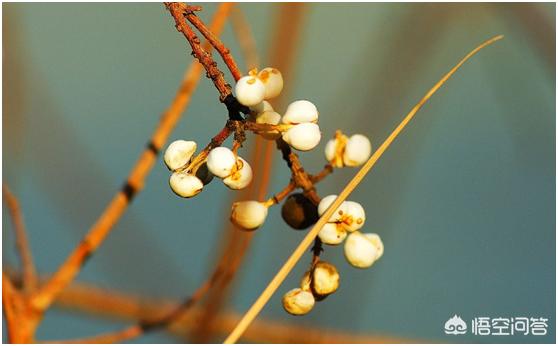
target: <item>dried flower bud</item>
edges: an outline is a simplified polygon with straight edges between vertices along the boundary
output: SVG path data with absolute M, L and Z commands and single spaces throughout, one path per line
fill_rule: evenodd
M 318 125 L 313 123 L 303 123 L 294 126 L 289 129 L 283 133 L 282 137 L 285 142 L 289 144 L 293 148 L 302 151 L 307 151 L 311 150 L 317 146 L 321 138 L 321 133 Z
M 247 161 L 239 157 L 236 162 L 236 164 L 229 176 L 223 179 L 224 184 L 230 188 L 236 190 L 242 189 L 249 185 L 252 180 L 253 173 L 251 168 Z
M 311 122 L 313 123 L 317 122 L 319 113 L 315 105 L 309 101 L 305 100 L 299 100 L 292 103 L 288 106 L 286 111 L 281 121 L 286 124 L 298 124 Z
M 347 232 L 343 226 L 339 223 L 330 222 L 332 223 L 326 223 L 323 227 L 318 234 L 319 238 L 324 244 L 331 245 L 337 245 L 341 243 L 347 236 Z
M 332 204 L 338 196 L 336 195 L 328 195 L 321 200 L 318 206 L 318 212 L 319 216 L 322 216 Z M 331 216 L 327 222 L 340 222 L 346 213 L 346 204 L 344 201 Z
M 311 286 L 312 290 L 316 295 L 321 296 L 326 296 L 333 293 L 338 289 L 340 277 L 336 267 L 329 263 L 323 261 L 319 261 L 314 267 L 312 274 Z
M 353 232 L 363 227 L 366 218 L 364 208 L 359 203 L 350 201 L 345 201 L 345 214 L 341 220 L 342 224 L 348 232 Z
M 265 86 L 265 94 L 264 99 L 271 99 L 277 97 L 281 92 L 283 88 L 283 78 L 281 72 L 274 68 L 268 67 L 261 70 L 258 74 L 258 78 L 262 81 Z
M 343 161 L 345 166 L 354 167 L 359 166 L 363 164 L 367 161 L 371 154 L 371 145 L 370 141 L 366 136 L 359 134 L 355 134 L 350 137 L 346 143 L 343 156 Z
M 231 217 L 231 221 L 237 226 L 246 230 L 254 230 L 260 227 L 264 223 L 268 213 L 268 207 L 263 203 L 256 201 L 243 201 L 239 202 L 235 202 L 232 206 Z
M 186 173 L 181 173 L 175 172 L 170 176 L 169 183 L 171 188 L 174 193 L 181 197 L 188 198 L 192 197 L 198 194 L 203 188 L 203 184 L 200 179 L 193 175 Z
M 318 215 L 317 208 L 303 193 L 296 193 L 289 196 L 284 203 L 281 209 L 281 214 L 284 221 L 291 227 L 298 230 L 306 229 L 306 228 L 318 221 Z
M 315 303 L 315 299 L 311 292 L 302 290 L 301 288 L 296 288 L 289 291 L 284 295 L 282 300 L 284 309 L 289 313 L 293 315 L 304 315 L 311 311 Z
M 245 106 L 254 106 L 262 102 L 264 98 L 265 94 L 265 87 L 262 81 L 257 78 L 253 76 L 244 76 L 238 80 L 235 87 L 235 91 L 236 97 L 239 103 Z
M 192 141 L 176 140 L 169 145 L 166 150 L 164 154 L 164 161 L 169 170 L 173 171 L 187 164 L 190 160 L 192 156 L 195 152 L 197 147 L 196 143 Z
M 210 172 L 214 175 L 220 178 L 225 178 L 230 175 L 236 163 L 236 158 L 233 152 L 229 148 L 223 147 L 216 147 L 209 152 L 207 159 L 207 166 Z
M 365 268 L 369 267 L 378 259 L 383 255 L 383 244 L 379 236 L 372 234 L 363 234 L 357 231 L 352 233 L 347 237 L 344 248 L 345 257 L 352 266 L 359 268 Z
M 277 125 L 281 122 L 281 115 L 273 111 L 265 111 L 258 114 L 255 119 L 256 123 L 260 124 Z M 265 132 L 267 133 L 260 133 L 263 137 L 270 140 L 274 140 L 280 137 L 281 135 L 280 131 L 274 130 L 276 131 Z

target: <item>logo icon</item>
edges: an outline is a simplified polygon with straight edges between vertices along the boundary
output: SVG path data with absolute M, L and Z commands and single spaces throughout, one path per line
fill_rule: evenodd
M 446 322 L 444 326 L 444 331 L 446 334 L 457 335 L 465 334 L 467 331 L 467 324 L 462 320 L 460 316 L 455 315 L 452 317 L 447 321 Z

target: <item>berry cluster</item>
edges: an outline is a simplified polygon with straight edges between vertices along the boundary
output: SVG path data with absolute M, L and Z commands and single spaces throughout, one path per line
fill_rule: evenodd
M 164 155 L 165 164 L 171 170 L 170 187 L 177 195 L 187 198 L 195 196 L 215 177 L 220 178 L 227 187 L 237 190 L 242 189 L 250 184 L 253 174 L 249 163 L 237 154 L 242 145 L 247 130 L 266 139 L 275 141 L 287 160 L 293 155 L 298 159 L 290 150 L 307 151 L 316 148 L 322 138 L 318 123 L 319 111 L 312 102 L 305 100 L 294 101 L 288 105 L 283 115 L 275 111 L 270 101 L 281 93 L 283 86 L 283 77 L 277 69 L 268 67 L 259 72 L 255 69 L 239 79 L 235 87 L 236 100 L 250 111 L 245 120 L 229 120 L 227 128 L 235 134 L 232 149 L 222 145 L 227 136 L 217 141 L 213 139 L 199 155 L 194 156 L 197 147 L 195 142 L 178 140 L 170 144 Z M 331 195 L 321 198 L 316 194 L 314 185 L 336 168 L 361 166 L 371 155 L 371 144 L 367 137 L 360 134 L 348 136 L 338 130 L 325 147 L 326 166 L 318 175 L 310 175 L 292 161 L 288 162 L 293 174 L 290 183 L 280 192 L 265 201 L 248 200 L 234 202 L 231 209 L 230 221 L 242 230 L 253 231 L 264 225 L 270 207 L 284 201 L 281 212 L 283 220 L 291 227 L 298 230 L 305 229 L 316 223 L 320 216 L 326 212 L 337 196 Z M 299 287 L 291 290 L 283 296 L 283 305 L 286 311 L 295 315 L 307 314 L 317 301 L 321 301 L 338 289 L 340 277 L 335 265 L 319 259 L 323 244 L 335 246 L 345 241 L 344 250 L 347 261 L 356 268 L 368 268 L 383 254 L 383 245 L 379 235 L 371 233 L 360 233 L 366 219 L 364 208 L 358 203 L 346 200 L 334 213 L 319 233 L 313 249 L 314 253 L 310 268 L 304 275 Z M 300 187 L 303 192 L 293 192 Z

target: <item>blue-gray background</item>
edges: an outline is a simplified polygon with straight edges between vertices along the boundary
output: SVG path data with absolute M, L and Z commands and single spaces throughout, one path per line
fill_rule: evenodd
M 422 110 L 351 197 L 367 208 L 366 230 L 379 233 L 385 242 L 385 255 L 371 270 L 359 271 L 346 264 L 340 248 L 328 249 L 324 257 L 338 265 L 342 276 L 342 289 L 305 317 L 295 318 L 283 313 L 278 293 L 261 313 L 266 317 L 360 332 L 430 340 L 482 342 L 554 342 L 555 327 L 555 4 L 455 4 L 310 4 L 308 8 L 295 70 L 290 99 L 311 99 L 320 109 L 320 124 L 325 138 L 341 127 L 346 133 L 365 132 L 376 148 L 426 90 L 466 52 L 490 36 L 503 33 L 507 37 L 471 60 Z M 52 272 L 80 239 L 121 184 L 171 98 L 191 57 L 184 41 L 161 4 L 98 4 L 3 4 L 3 178 L 20 198 L 39 271 Z M 145 295 L 180 298 L 193 290 L 211 270 L 232 192 L 215 182 L 194 200 L 177 199 L 167 188 L 168 170 L 159 161 L 147 181 L 146 187 L 106 242 L 81 273 L 78 280 Z M 228 305 L 240 313 L 247 309 L 304 234 L 287 230 L 276 207 L 255 237 Z M 455 313 L 467 320 L 477 316 L 504 317 L 545 317 L 551 319 L 548 337 L 453 337 L 442 334 L 443 323 Z M 188 111 L 171 138 L 188 138 L 204 144 L 224 123 L 224 111 L 210 82 L 202 80 Z M 39 339 L 78 337 L 115 329 L 118 323 L 51 309 L 38 332 Z M 246 4 L 241 5 L 253 28 L 260 55 L 267 53 L 277 4 Z M 16 263 L 11 226 L 4 211 L 2 236 L 4 265 Z M 338 192 L 355 172 L 349 169 L 335 174 L 318 187 L 321 195 Z M 277 156 L 271 191 L 280 190 L 290 175 Z M 301 155 L 309 170 L 317 170 L 324 164 L 321 149 Z M 279 294 L 295 285 L 307 262 L 306 257 L 280 288 Z M 229 25 L 222 38 L 239 58 L 241 53 Z M 138 340 L 142 342 L 167 342 L 175 340 L 159 332 Z M 208 20 L 216 5 L 208 4 L 201 16 Z

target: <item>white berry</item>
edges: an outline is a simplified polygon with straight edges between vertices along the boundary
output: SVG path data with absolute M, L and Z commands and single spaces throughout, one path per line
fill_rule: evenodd
M 315 299 L 311 292 L 302 290 L 301 288 L 296 288 L 287 292 L 283 297 L 282 303 L 285 310 L 289 313 L 295 315 L 302 315 L 306 314 L 311 311 L 315 303 Z
M 195 176 L 190 174 L 185 173 L 181 173 L 175 172 L 171 176 L 169 180 L 169 184 L 174 193 L 181 197 L 188 198 L 192 197 L 198 194 L 203 188 L 203 184 L 201 180 Z
M 231 221 L 237 226 L 246 230 L 254 230 L 260 227 L 264 223 L 268 213 L 268 207 L 264 204 L 260 202 L 256 201 L 242 201 L 240 202 L 235 202 L 232 207 L 231 216 Z
M 249 185 L 252 180 L 253 173 L 251 168 L 247 161 L 239 157 L 233 170 L 231 174 L 227 177 L 223 179 L 224 184 L 230 188 L 236 190 L 242 189 Z
M 371 145 L 370 141 L 366 136 L 359 134 L 355 134 L 349 138 L 345 146 L 343 157 L 343 161 L 346 166 L 352 167 L 359 166 L 363 164 L 367 161 L 371 154 Z
M 322 216 L 332 204 L 337 197 L 337 195 L 328 195 L 321 200 L 318 206 L 318 212 L 319 216 Z M 337 209 L 329 218 L 328 222 L 332 223 L 341 221 L 344 216 L 347 212 L 346 209 L 346 204 L 344 201 Z
M 305 100 L 299 100 L 292 103 L 288 106 L 286 111 L 283 117 L 282 122 L 286 124 L 297 124 L 311 122 L 317 122 L 319 113 L 316 107 L 312 102 Z
M 192 141 L 176 140 L 169 145 L 166 150 L 164 154 L 164 161 L 169 170 L 175 170 L 187 164 L 190 160 L 192 156 L 195 152 L 197 147 L 196 143 Z
M 265 94 L 266 89 L 264 83 L 257 78 L 253 76 L 244 76 L 238 80 L 235 87 L 235 91 L 236 97 L 239 103 L 245 106 L 253 106 L 257 105 L 263 101 Z
M 262 81 L 265 86 L 265 94 L 264 99 L 271 99 L 277 97 L 281 92 L 283 88 L 283 78 L 281 72 L 275 68 L 267 67 L 260 71 L 257 76 Z
M 251 113 L 256 115 L 262 113 L 266 111 L 275 111 L 269 102 L 264 100 L 264 101 L 261 102 L 253 106 L 249 107 L 251 112 Z
M 256 123 L 260 124 L 277 125 L 281 122 L 281 115 L 273 111 L 265 111 L 258 114 L 255 119 Z M 263 137 L 270 140 L 274 140 L 280 137 L 281 133 L 278 131 L 269 131 L 271 132 L 260 133 Z
M 345 209 L 346 213 L 342 219 L 342 223 L 345 228 L 348 232 L 353 232 L 361 228 L 364 224 L 366 218 L 364 209 L 360 203 L 349 201 L 345 202 Z
M 379 236 L 365 235 L 357 231 L 350 234 L 345 241 L 344 250 L 345 256 L 349 263 L 355 267 L 360 268 L 366 268 L 371 266 L 383 253 L 383 244 Z
M 336 268 L 332 264 L 325 262 L 321 261 L 316 264 L 312 273 L 312 282 L 311 280 L 312 291 L 321 296 L 325 296 L 334 293 L 338 289 L 339 285 L 340 277 L 338 272 Z
M 207 166 L 210 172 L 214 175 L 220 178 L 225 178 L 230 175 L 236 162 L 236 158 L 233 152 L 229 148 L 223 147 L 216 147 L 209 152 L 207 159 Z
M 325 224 L 318 234 L 318 236 L 323 243 L 329 245 L 337 245 L 341 243 L 347 236 L 347 232 L 343 226 L 338 223 L 331 222 Z
M 311 150 L 317 146 L 321 138 L 321 133 L 318 125 L 313 123 L 303 123 L 294 126 L 289 129 L 283 133 L 282 138 L 286 142 L 292 147 L 297 150 L 303 151 L 307 151 Z

